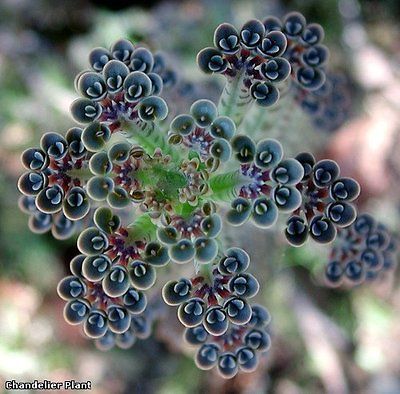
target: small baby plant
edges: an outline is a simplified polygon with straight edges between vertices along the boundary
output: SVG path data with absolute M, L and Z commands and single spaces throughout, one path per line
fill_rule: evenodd
M 226 83 L 218 102 L 202 99 L 186 103 L 187 112 L 176 114 L 176 103 L 170 97 L 179 97 L 178 85 L 163 55 L 122 39 L 105 48 L 94 48 L 89 55 L 89 68 L 79 73 L 74 85 L 80 97 L 71 103 L 71 114 L 77 124 L 64 133 L 49 132 L 43 135 L 38 146 L 22 152 L 22 161 L 26 171 L 18 181 L 21 209 L 29 215 L 29 227 L 36 233 L 51 232 L 56 239 L 67 239 L 76 233 L 79 253 L 70 263 L 70 274 L 58 283 L 58 294 L 65 302 L 64 317 L 69 324 L 81 326 L 86 336 L 94 339 L 98 348 L 105 350 L 113 347 L 128 348 L 138 339 L 148 337 L 158 312 L 153 294 L 161 294 L 166 304 L 176 308 L 178 319 L 185 328 L 184 337 L 187 343 L 196 347 L 195 364 L 202 369 L 216 368 L 223 377 L 231 378 L 241 371 L 252 371 L 272 343 L 268 332 L 269 314 L 264 307 L 252 302 L 260 287 L 246 251 L 226 242 L 224 226 L 240 226 L 249 220 L 260 229 L 275 228 L 279 214 L 286 218 L 286 227 L 282 232 L 291 245 L 300 246 L 310 238 L 323 245 L 337 239 L 326 272 L 327 279 L 334 284 L 374 277 L 381 271 L 393 267 L 395 244 L 387 230 L 368 215 L 358 217 L 354 203 L 361 190 L 355 179 L 340 176 L 339 164 L 331 160 L 316 160 L 311 153 L 300 153 L 295 157 L 285 157 L 281 142 L 269 137 L 269 130 L 249 127 L 246 116 L 267 117 L 283 97 L 293 97 L 296 105 L 315 98 L 324 86 L 328 51 L 321 43 L 324 35 L 321 26 L 307 22 L 300 13 L 290 13 L 281 20 L 273 17 L 247 21 L 240 30 L 225 22 L 214 31 L 214 46 L 200 50 L 197 59 L 201 71 L 225 75 Z M 167 265 L 175 265 L 168 274 L 181 271 L 174 279 L 166 281 L 162 273 Z M 180 99 L 190 100 L 190 94 Z
M 332 246 L 329 261 L 326 267 L 325 276 L 327 283 L 331 286 L 338 286 L 344 283 L 352 287 L 365 281 L 372 281 L 394 270 L 397 264 L 396 254 L 397 250 L 397 242 L 395 238 L 382 223 L 377 222 L 370 214 L 360 214 L 352 225 L 339 230 L 337 239 Z

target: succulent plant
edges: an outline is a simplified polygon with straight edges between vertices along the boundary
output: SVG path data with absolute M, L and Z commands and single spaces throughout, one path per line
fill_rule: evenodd
M 60 281 L 57 293 L 65 300 L 64 317 L 69 324 L 82 326 L 85 334 L 94 339 L 98 348 L 105 350 L 113 347 L 128 348 L 138 339 L 147 337 L 157 313 L 152 311 L 151 294 L 155 289 L 161 293 L 166 304 L 177 307 L 178 320 L 185 326 L 184 339 L 198 348 L 194 361 L 202 369 L 216 368 L 223 377 L 232 378 L 239 370 L 247 372 L 254 370 L 262 353 L 267 351 L 271 342 L 267 326 L 270 320 L 268 310 L 252 301 L 260 286 L 251 269 L 249 253 L 229 243 L 224 236 L 224 226 L 240 226 L 249 220 L 262 229 L 277 227 L 278 216 L 286 215 L 286 228 L 282 231 L 291 245 L 300 246 L 309 238 L 322 244 L 338 241 L 326 270 L 328 281 L 337 284 L 345 277 L 351 281 L 374 277 L 382 270 L 394 266 L 394 247 L 389 232 L 368 216 L 358 216 L 354 202 L 361 191 L 356 180 L 340 176 L 339 164 L 331 160 L 316 160 L 311 153 L 300 153 L 295 157 L 286 157 L 281 143 L 268 135 L 268 130 L 252 129 L 246 122 L 253 105 L 261 108 L 259 114 L 266 117 L 283 96 L 293 95 L 301 107 L 311 109 L 313 99 L 325 93 L 325 66 L 329 53 L 321 43 L 324 34 L 320 25 L 308 23 L 300 13 L 290 13 L 281 20 L 273 17 L 247 21 L 240 30 L 225 22 L 215 29 L 214 46 L 200 50 L 197 59 L 201 71 L 225 75 L 226 83 L 218 103 L 205 99 L 186 102 L 188 111 L 184 113 L 169 112 L 174 103 L 167 98 L 179 95 L 188 100 L 161 55 L 122 39 L 105 48 L 94 48 L 89 55 L 89 69 L 79 73 L 75 80 L 75 87 L 80 97 L 71 103 L 71 115 L 78 124 L 63 134 L 52 132 L 44 134 L 38 147 L 28 149 L 21 155 L 26 171 L 18 181 L 21 209 L 29 215 L 29 227 L 39 234 L 50 230 L 55 238 L 66 239 L 76 233 L 79 253 L 70 263 L 71 274 Z M 192 275 L 161 282 L 163 268 L 167 265 L 192 265 Z M 337 98 L 329 98 L 325 102 L 327 110 Z M 357 250 L 351 257 L 346 248 Z

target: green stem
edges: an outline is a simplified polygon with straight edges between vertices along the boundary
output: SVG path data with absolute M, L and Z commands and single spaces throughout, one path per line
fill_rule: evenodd
M 224 88 L 220 98 L 218 106 L 219 114 L 230 117 L 238 126 L 241 123 L 247 111 L 249 106 L 253 101 L 249 93 L 249 89 L 245 87 L 244 82 L 244 73 L 242 72 L 232 79 L 227 81 Z
M 274 132 L 276 134 L 277 125 L 285 114 L 290 113 L 298 108 L 297 104 L 293 103 L 293 98 L 290 90 L 290 82 L 286 81 L 280 84 L 280 92 L 281 90 L 280 98 L 276 104 L 270 107 L 264 107 L 257 105 L 253 105 L 249 111 L 248 110 L 239 130 L 237 130 L 256 139 L 260 138 L 273 137 Z M 286 128 L 284 131 L 287 132 Z
M 210 284 L 214 283 L 213 282 L 213 272 L 212 274 L 213 263 L 211 262 L 206 264 L 201 264 L 199 267 L 199 274 L 205 278 L 206 282 L 207 282 Z
M 240 128 L 239 132 L 247 135 L 250 137 L 254 137 L 262 131 L 265 130 L 265 126 L 271 119 L 271 112 L 264 107 L 255 104 L 247 114 Z

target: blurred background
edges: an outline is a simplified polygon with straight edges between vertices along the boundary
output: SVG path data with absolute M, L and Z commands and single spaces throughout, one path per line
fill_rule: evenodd
M 325 43 L 331 51 L 329 69 L 343 78 L 346 101 L 346 118 L 334 127 L 307 126 L 302 129 L 308 138 L 301 137 L 302 149 L 309 148 L 318 157 L 328 157 L 339 161 L 344 176 L 354 176 L 363 186 L 358 210 L 371 213 L 397 234 L 400 221 L 400 117 L 400 2 L 396 0 L 262 0 L 115 1 L 87 0 L 0 0 L 0 383 L 7 379 L 26 381 L 34 379 L 92 381 L 94 393 L 305 393 L 367 393 L 391 394 L 400 393 L 400 293 L 398 273 L 382 277 L 373 283 L 350 289 L 330 289 L 324 286 L 321 276 L 329 249 L 311 243 L 299 249 L 288 248 L 278 232 L 265 233 L 241 228 L 240 234 L 227 230 L 234 242 L 250 251 L 254 271 L 261 282 L 259 300 L 271 311 L 273 343 L 271 350 L 256 372 L 223 382 L 216 374 L 199 371 L 194 364 L 191 351 L 181 343 L 181 330 L 173 308 L 164 310 L 151 338 L 137 343 L 132 349 L 101 352 L 82 336 L 78 328 L 67 325 L 62 317 L 63 301 L 56 295 L 56 284 L 67 272 L 70 259 L 76 254 L 75 239 L 63 242 L 54 240 L 50 234 L 36 235 L 28 231 L 27 216 L 18 210 L 16 180 L 23 171 L 18 157 L 26 147 L 37 145 L 41 135 L 47 131 L 62 132 L 73 125 L 68 106 L 74 98 L 73 81 L 76 73 L 87 66 L 87 55 L 92 47 L 109 45 L 118 38 L 123 37 L 167 52 L 181 79 L 200 90 L 202 97 L 216 97 L 222 79 L 201 75 L 194 58 L 201 48 L 211 45 L 214 29 L 220 22 L 231 22 L 238 27 L 250 18 L 272 15 L 281 16 L 292 10 L 303 12 L 308 21 L 320 23 L 325 28 Z M 291 121 L 280 126 L 279 138 L 289 152 L 297 146 L 299 132 Z M 191 104 L 182 102 L 183 111 Z

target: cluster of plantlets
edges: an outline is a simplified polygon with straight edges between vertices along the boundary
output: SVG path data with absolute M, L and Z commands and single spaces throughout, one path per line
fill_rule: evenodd
M 337 73 L 327 73 L 325 83 L 318 89 L 311 91 L 303 89 L 298 89 L 294 94 L 295 101 L 299 104 L 303 111 L 309 115 L 316 130 L 322 130 L 330 132 L 334 132 L 349 118 L 351 111 L 351 97 L 347 81 L 345 76 Z
M 347 240 L 349 232 L 360 227 L 353 201 L 359 196 L 360 188 L 355 179 L 340 177 L 339 165 L 330 159 L 317 161 L 308 152 L 286 159 L 280 142 L 268 137 L 268 130 L 247 129 L 245 120 L 251 106 L 259 106 L 261 115 L 268 116 L 268 108 L 279 100 L 280 94 L 299 96 L 320 90 L 325 80 L 324 66 L 328 51 L 321 44 L 324 30 L 317 24 L 307 24 L 302 14 L 290 13 L 282 21 L 269 17 L 263 21 L 251 20 L 238 32 L 232 25 L 222 24 L 215 31 L 214 48 L 206 48 L 198 54 L 198 63 L 203 72 L 224 74 L 227 80 L 218 105 L 207 99 L 201 99 L 189 104 L 189 113 L 169 116 L 168 97 L 179 96 L 179 87 L 161 55 L 126 40 L 116 41 L 110 49 L 96 48 L 89 55 L 90 69 L 79 73 L 74 84 L 80 96 L 71 105 L 72 116 L 82 126 L 70 128 L 65 134 L 45 133 L 40 142 L 40 147 L 27 149 L 21 157 L 26 170 L 17 185 L 24 195 L 20 202 L 21 208 L 32 216 L 29 220 L 32 231 L 42 233 L 51 229 L 55 237 L 65 239 L 78 232 L 77 246 L 80 252 L 70 263 L 71 274 L 58 283 L 58 294 L 66 301 L 64 316 L 69 324 L 82 325 L 85 335 L 95 339 L 98 348 L 109 349 L 115 344 L 123 349 L 131 346 L 137 338 L 147 337 L 156 314 L 148 301 L 156 291 L 161 292 L 166 305 L 178 306 L 178 319 L 187 328 L 184 335 L 188 343 L 197 346 L 196 363 L 202 369 L 217 368 L 222 376 L 230 379 L 240 370 L 250 371 L 256 368 L 260 353 L 268 349 L 270 342 L 267 327 L 270 319 L 266 309 L 249 301 L 259 291 L 259 282 L 246 269 L 251 268 L 249 255 L 243 250 L 227 243 L 222 228 L 228 225 L 240 226 L 250 219 L 259 228 L 271 228 L 276 224 L 279 213 L 288 215 L 285 236 L 292 245 L 301 246 L 310 237 L 318 243 L 331 243 L 338 234 Z M 192 276 L 156 284 L 157 273 L 169 264 L 192 264 Z M 365 243 L 384 256 L 393 256 L 394 246 L 380 240 L 381 227 L 373 228 Z M 344 272 L 355 273 L 355 268 L 330 263 L 327 271 L 331 281 L 338 282 Z M 364 253 L 362 259 L 372 268 L 374 257 Z
M 383 224 L 378 222 L 369 214 L 360 214 L 354 222 L 350 226 L 340 229 L 336 241 L 333 243 L 329 261 L 326 267 L 325 277 L 328 283 L 333 286 L 337 286 L 343 283 L 353 286 L 365 281 L 370 281 L 382 276 L 387 272 L 393 270 L 397 264 L 396 254 L 397 250 L 397 242 L 395 238 Z

